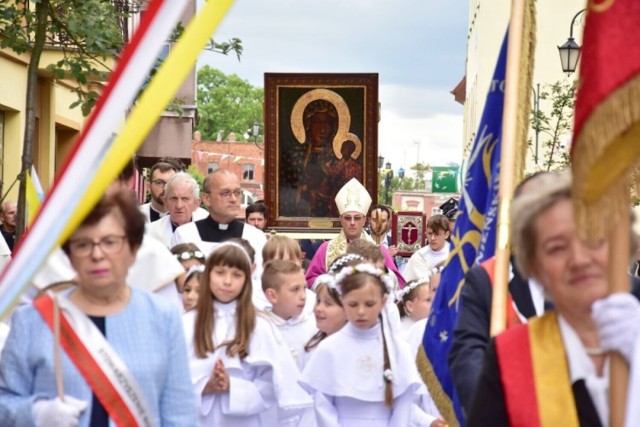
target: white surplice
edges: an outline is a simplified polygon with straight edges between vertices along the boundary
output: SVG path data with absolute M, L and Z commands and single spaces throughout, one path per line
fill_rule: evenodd
M 297 383 L 298 373 L 294 362 L 284 346 L 283 339 L 273 325 L 260 312 L 256 318 L 256 325 L 250 340 L 248 356 L 242 360 L 237 356 L 229 357 L 226 353 L 226 347 L 217 348 L 220 343 L 233 338 L 236 332 L 236 300 L 226 304 L 214 302 L 215 324 L 213 339 L 216 350 L 205 358 L 199 358 L 195 355 L 194 340 L 194 330 L 196 311 L 191 311 L 182 316 L 189 353 L 192 380 L 199 405 L 199 417 L 201 425 L 230 427 L 275 426 L 278 422 L 278 411 L 294 417 L 313 405 L 311 398 Z M 203 395 L 203 391 L 213 371 L 216 359 L 222 360 L 230 378 L 229 392 Z
M 302 374 L 301 383 L 314 396 L 317 426 L 370 427 L 405 426 L 413 425 L 421 399 L 427 392 L 417 370 L 414 359 L 406 343 L 401 339 L 387 339 L 388 350 L 393 378 L 392 383 L 394 400 L 391 408 L 386 407 L 384 403 L 385 383 L 383 375 L 383 352 L 382 331 L 379 324 L 369 329 L 359 329 L 348 323 L 339 331 L 323 340 L 312 354 Z M 430 422 L 435 418 L 424 414 Z

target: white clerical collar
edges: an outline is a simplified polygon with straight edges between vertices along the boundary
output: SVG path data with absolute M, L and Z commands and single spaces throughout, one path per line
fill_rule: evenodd
M 163 217 L 169 214 L 169 212 L 170 211 L 166 210 L 163 212 L 159 211 L 153 207 L 154 206 L 150 203 L 149 205 L 150 209 L 157 213 L 160 216 L 158 217 Z
M 219 229 L 222 230 L 227 230 L 229 226 L 229 224 L 225 224 L 219 223 L 218 226 Z

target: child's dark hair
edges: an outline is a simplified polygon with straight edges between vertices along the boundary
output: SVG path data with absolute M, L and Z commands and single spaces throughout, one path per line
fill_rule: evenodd
M 250 259 L 252 264 L 256 263 L 255 262 L 255 250 L 252 246 L 249 241 L 243 238 L 238 237 L 234 237 L 227 240 L 229 242 L 236 243 L 243 247 L 249 256 Z
M 430 228 L 433 232 L 438 233 L 439 231 L 448 232 L 449 230 L 449 221 L 446 216 L 441 214 L 437 214 L 430 217 L 427 222 L 427 228 Z
M 341 282 L 341 296 L 343 297 L 349 293 L 363 287 L 373 279 L 373 283 L 379 286 L 383 297 L 387 292 L 387 288 L 380 275 L 362 271 L 358 271 L 358 266 L 354 266 L 354 272 L 345 276 Z M 385 406 L 392 407 L 393 399 L 392 378 L 384 373 L 391 370 L 388 348 L 384 332 L 384 328 L 381 315 L 380 316 L 380 321 L 383 345 L 383 372 L 385 384 Z M 367 268 L 372 268 L 368 263 Z
M 191 259 L 195 259 L 199 261 L 204 265 L 205 259 L 204 254 L 199 250 L 198 246 L 193 243 L 180 243 L 173 246 L 170 250 L 171 253 L 174 254 L 179 261 L 186 261 Z
M 217 248 L 208 256 L 200 283 L 201 290 L 196 307 L 197 311 L 195 322 L 194 341 L 196 355 L 200 358 L 205 358 L 208 352 L 214 352 L 215 348 L 212 337 L 215 330 L 215 318 L 213 310 L 214 298 L 212 292 L 208 290 L 210 277 L 212 269 L 217 266 L 225 266 L 240 269 L 245 275 L 245 281 L 242 291 L 237 298 L 236 319 L 236 335 L 231 339 L 222 343 L 218 343 L 218 347 L 227 346 L 226 352 L 229 357 L 239 356 L 242 360 L 248 355 L 250 338 L 255 328 L 256 320 L 256 311 L 252 302 L 251 262 L 248 255 L 242 247 L 236 243 L 225 243 Z

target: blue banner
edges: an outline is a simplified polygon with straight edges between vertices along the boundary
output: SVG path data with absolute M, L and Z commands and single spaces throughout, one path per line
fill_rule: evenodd
M 452 236 L 452 247 L 423 337 L 423 345 L 429 366 L 427 384 L 431 393 L 443 416 L 456 417 L 461 426 L 465 424 L 462 411 L 448 367 L 447 360 L 460 307 L 460 296 L 465 274 L 471 266 L 493 256 L 495 249 L 498 207 L 499 173 L 506 59 L 507 39 L 505 35 L 488 94 L 481 121 L 469 157 L 459 208 L 460 212 L 455 224 Z M 451 426 L 453 420 L 447 419 Z

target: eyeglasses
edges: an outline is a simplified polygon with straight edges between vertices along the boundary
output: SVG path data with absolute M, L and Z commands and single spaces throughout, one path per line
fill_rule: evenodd
M 239 198 L 242 196 L 243 192 L 240 188 L 235 190 L 225 190 L 218 193 L 220 197 L 224 198 L 228 198 L 232 195 L 237 198 Z
M 363 220 L 364 220 L 364 216 L 360 215 L 352 216 L 345 215 L 341 217 L 347 222 L 359 222 Z
M 69 250 L 72 255 L 80 257 L 84 257 L 88 256 L 92 253 L 94 246 L 98 246 L 104 254 L 111 255 L 121 252 L 126 236 L 111 235 L 103 238 L 98 241 L 97 242 L 89 239 L 82 239 L 71 241 L 69 243 Z
M 156 179 L 151 181 L 152 185 L 154 185 L 160 187 L 164 187 L 167 183 L 167 181 L 159 179 Z

